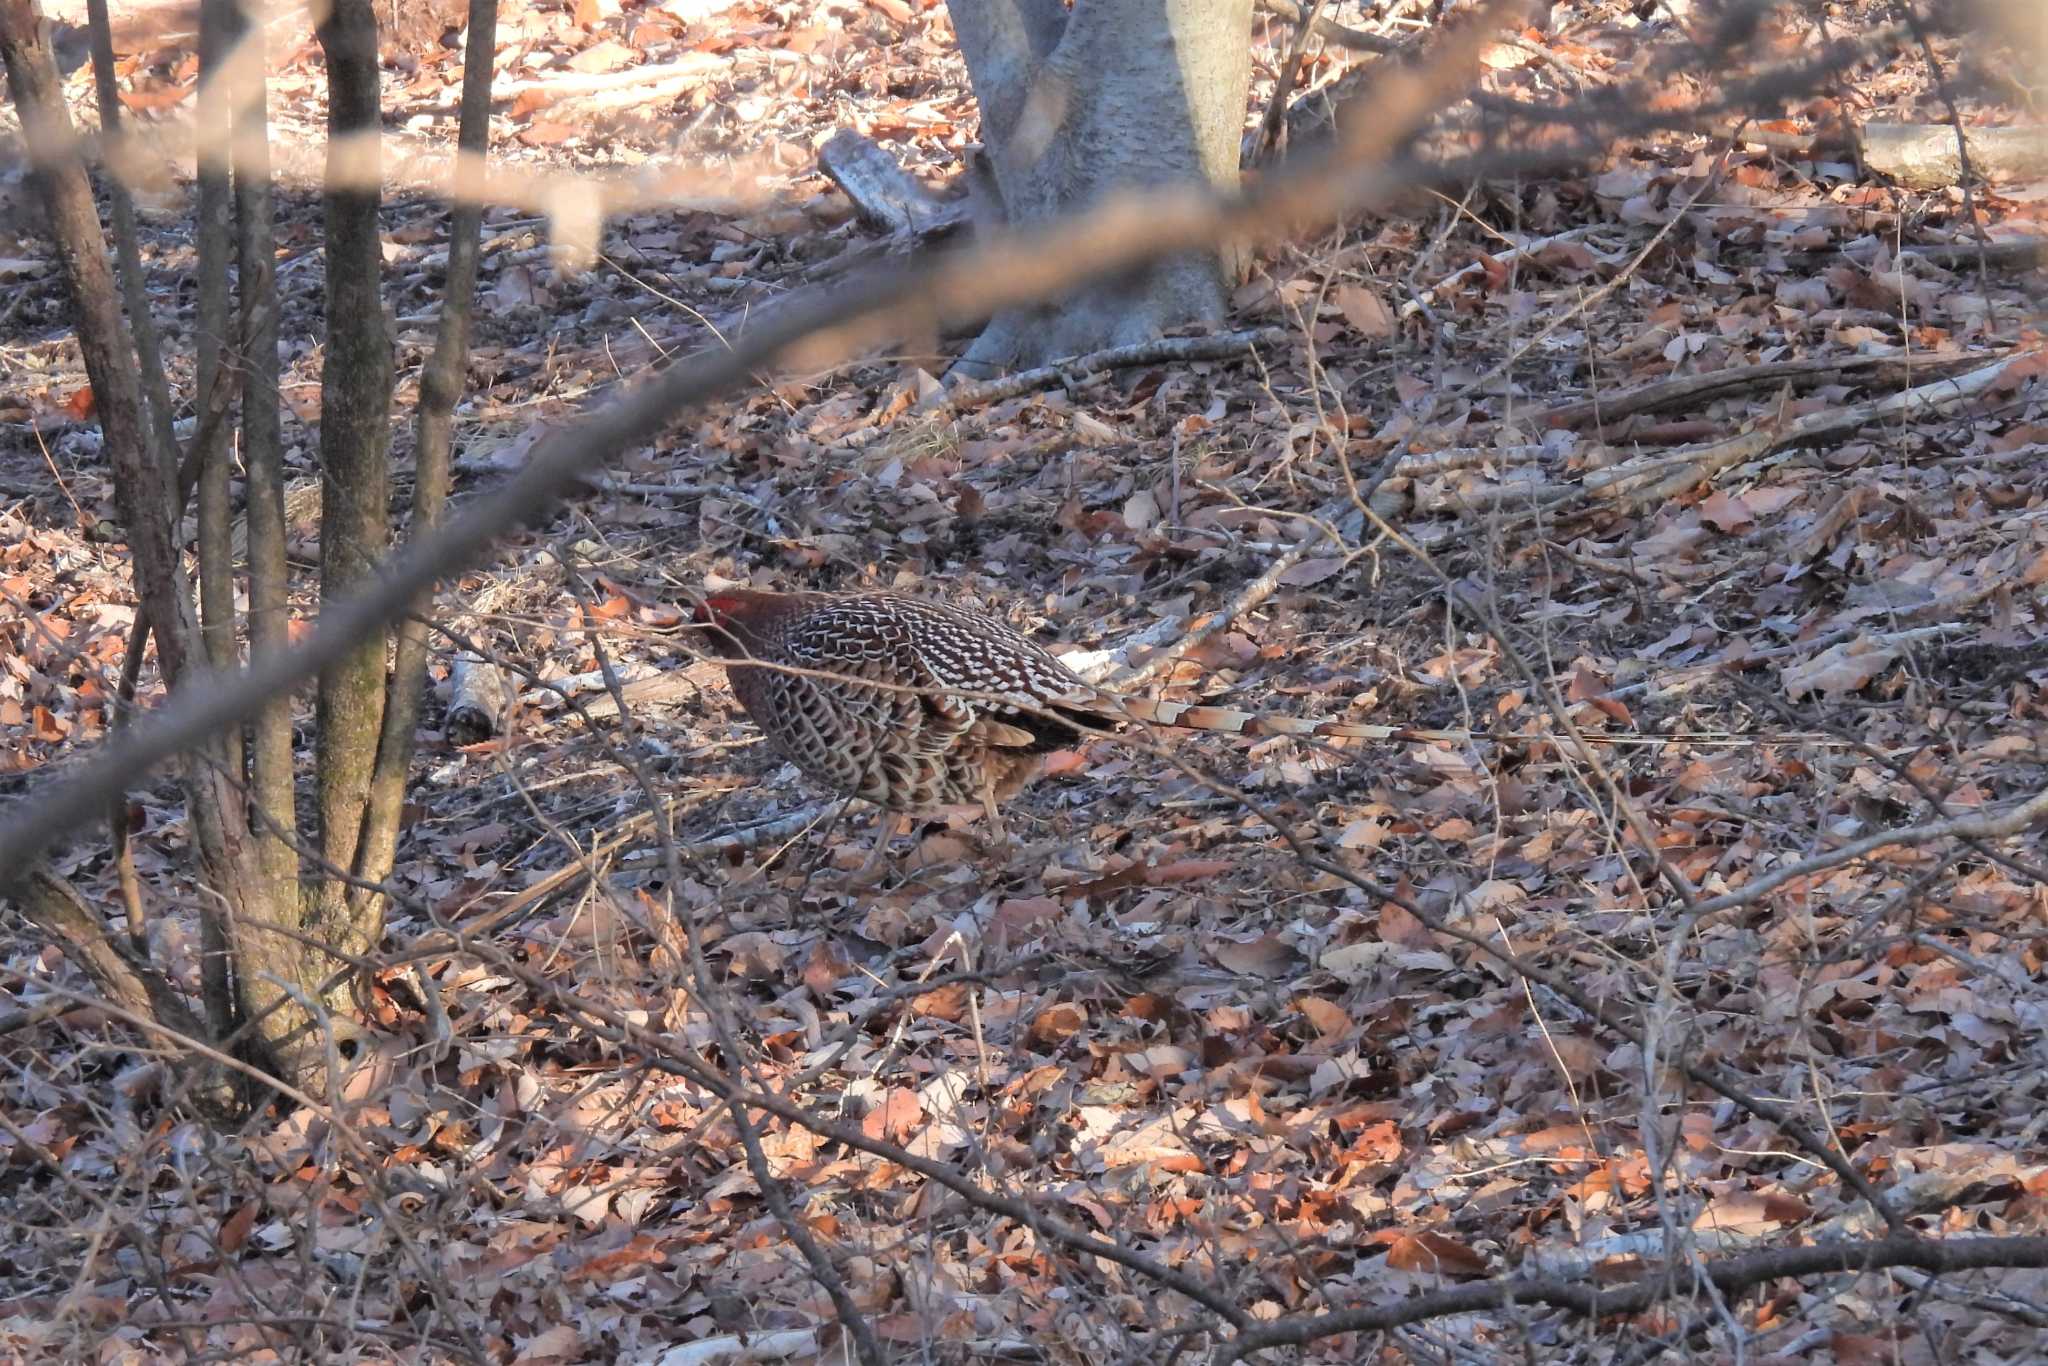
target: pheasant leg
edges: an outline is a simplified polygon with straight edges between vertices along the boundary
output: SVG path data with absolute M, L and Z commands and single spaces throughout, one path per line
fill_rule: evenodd
M 992 846 L 998 848 L 1007 846 L 1009 839 L 996 800 L 994 785 L 992 782 L 983 785 L 982 798 L 983 809 L 989 823 Z
M 900 812 L 880 811 L 873 845 L 866 859 L 850 880 L 853 884 L 860 885 L 869 882 L 875 875 L 876 869 L 897 834 L 903 831 L 906 818 Z

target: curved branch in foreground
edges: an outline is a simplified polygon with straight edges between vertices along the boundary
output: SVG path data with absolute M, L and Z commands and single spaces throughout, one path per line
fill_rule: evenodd
M 824 365 L 932 320 L 980 317 L 1062 292 L 1176 251 L 1200 249 L 1230 238 L 1263 239 L 1384 201 L 1409 179 L 1385 165 L 1401 140 L 1434 109 L 1466 89 L 1480 52 L 1512 5 L 1496 2 L 1443 41 L 1423 67 L 1388 74 L 1333 152 L 1264 181 L 1256 193 L 1223 199 L 1194 189 L 1123 196 L 1080 218 L 1004 235 L 966 253 L 927 253 L 909 265 L 854 279 L 779 315 L 724 350 L 673 367 L 587 419 L 542 438 L 514 478 L 396 556 L 378 581 L 324 612 L 305 644 L 253 663 L 244 671 L 200 680 L 75 775 L 42 787 L 0 827 L 0 889 L 12 889 L 41 851 L 90 820 L 140 776 L 348 656 L 357 642 L 395 617 L 435 582 L 473 563 L 501 534 L 575 488 L 595 463 L 655 438 L 675 415 L 745 383 L 758 371 L 782 364 Z
M 1045 299 L 1173 251 L 1205 249 L 1224 239 L 1265 240 L 1306 230 L 1381 203 L 1446 168 L 1391 163 L 1394 151 L 1429 112 L 1468 87 L 1479 53 L 1514 5 L 1495 2 L 1445 38 L 1421 65 L 1388 71 L 1375 89 L 1351 108 L 1336 148 L 1264 178 L 1253 192 L 1223 200 L 1194 190 L 1122 196 L 1075 220 L 997 237 L 967 253 L 926 252 L 908 264 L 835 284 L 832 293 L 780 311 L 725 349 L 679 364 L 588 418 L 543 438 L 515 477 L 394 559 L 377 583 L 325 612 L 306 643 L 236 673 L 218 673 L 194 686 L 72 775 L 41 786 L 0 825 L 0 891 L 13 892 L 37 854 L 95 818 L 102 807 L 157 765 L 250 714 L 344 656 L 354 640 L 398 616 L 431 584 L 474 563 L 499 535 L 578 487 L 596 463 L 654 438 L 673 417 L 785 362 L 813 367 L 831 364 L 908 329 L 988 317 L 1001 308 Z M 1462 176 L 1528 173 L 1533 166 L 1572 164 L 1603 154 L 1620 125 L 1571 146 L 1472 155 L 1456 165 Z M 1817 56 L 1754 81 L 1741 93 L 1753 103 L 1812 86 L 1862 52 L 1866 45 L 1837 43 Z M 1671 127 L 1669 116 L 1651 114 L 1643 126 Z
M 1167 337 L 1090 352 L 991 380 L 964 383 L 935 393 L 910 410 L 917 415 L 954 415 L 969 409 L 1061 385 L 1077 386 L 1112 370 L 1162 363 L 1234 358 L 1248 353 L 1260 344 L 1280 346 L 1291 338 L 1283 328 L 1260 328 L 1214 334 Z

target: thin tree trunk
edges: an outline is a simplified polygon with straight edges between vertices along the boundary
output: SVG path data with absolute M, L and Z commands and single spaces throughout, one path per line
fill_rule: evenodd
M 194 338 L 197 404 L 203 413 L 211 406 L 215 385 L 221 381 L 229 320 L 228 257 L 232 244 L 232 193 L 228 152 L 232 126 L 231 93 L 222 79 L 222 63 L 237 27 L 233 0 L 206 0 L 200 15 L 200 82 L 197 98 L 198 181 L 196 219 L 198 288 Z M 227 429 L 222 427 L 193 456 L 198 466 L 198 510 L 202 632 L 210 665 L 224 672 L 238 663 L 232 558 L 232 514 Z M 223 735 L 226 768 L 235 774 L 244 771 L 238 727 Z
M 450 482 L 454 410 L 462 394 L 477 276 L 483 202 L 477 197 L 458 198 L 451 213 L 449 257 L 439 336 L 420 379 L 411 536 L 420 536 L 438 524 L 444 514 Z M 389 875 L 395 860 L 400 821 L 426 681 L 429 631 L 421 618 L 432 609 L 430 596 L 400 626 L 395 661 L 355 871 L 366 881 L 379 882 Z M 457 153 L 473 155 L 480 165 L 488 150 L 491 87 L 494 61 L 496 0 L 470 0 L 465 41 L 465 64 Z M 354 919 L 370 941 L 381 937 L 383 900 L 358 889 L 351 894 Z
M 142 393 L 148 408 L 145 434 L 150 438 L 152 459 L 159 466 L 167 498 L 175 492 L 177 453 L 169 388 L 156 327 L 150 310 L 133 201 L 122 176 L 127 166 L 106 0 L 87 0 L 89 40 L 106 163 L 111 172 L 104 178 L 112 212 L 124 303 L 141 367 Z M 174 508 L 171 513 L 174 539 L 180 515 Z
M 286 544 L 271 173 L 267 144 L 267 98 L 262 5 L 256 0 L 238 0 L 238 22 L 224 66 L 231 83 L 232 154 L 241 364 L 245 367 L 241 401 L 243 455 L 247 472 L 249 647 L 252 662 L 289 648 Z M 295 936 L 305 928 L 300 891 L 291 696 L 279 696 L 257 715 L 251 729 L 248 834 L 260 872 L 261 894 L 249 899 L 257 912 L 231 916 L 228 931 L 241 1017 L 252 1022 L 257 1046 L 277 1073 L 296 1082 L 315 1072 L 324 1056 L 319 1027 L 302 1000 L 326 973 Z
M 335 0 L 317 35 L 327 58 L 329 107 L 326 206 L 327 335 L 322 381 L 321 451 L 322 455 L 321 600 L 340 601 L 373 576 L 389 545 L 388 425 L 392 377 L 391 345 L 381 302 L 380 182 L 377 141 L 380 125 L 377 31 L 371 0 Z M 355 868 L 386 701 L 384 635 L 372 632 L 318 680 L 317 786 L 320 850 L 330 867 Z M 359 953 L 373 947 L 362 926 L 351 919 L 346 888 L 330 879 L 322 883 L 313 923 L 316 935 L 346 952 Z
M 167 682 L 175 683 L 192 661 L 191 647 L 197 631 L 189 591 L 171 534 L 170 501 L 161 466 L 151 458 L 135 353 L 123 320 L 93 193 L 81 164 L 68 152 L 74 141 L 46 31 L 30 0 L 0 0 L 0 42 L 11 91 L 75 310 L 79 342 L 112 467 L 116 503 L 127 529 L 144 611 L 155 628 L 161 668 Z
M 166 472 L 167 492 L 175 495 L 177 484 L 170 472 L 176 457 L 167 380 L 149 305 L 133 202 L 122 177 L 126 167 L 110 23 L 105 0 L 87 0 L 88 36 L 106 164 L 112 169 L 106 183 L 114 222 L 119 275 L 130 328 L 142 362 L 140 374 L 147 413 L 142 430 L 151 443 L 149 459 Z M 129 804 L 124 795 L 109 808 L 109 829 L 114 863 L 125 908 L 131 950 L 140 955 L 148 952 L 147 916 L 129 837 Z M 133 700 L 133 686 L 150 631 L 149 618 L 143 613 L 131 632 L 112 724 L 116 733 L 127 724 Z M 175 506 L 170 511 L 173 540 L 177 539 L 181 514 Z
M 246 368 L 241 400 L 243 458 L 247 473 L 249 650 L 252 661 L 283 651 L 288 645 L 288 579 L 280 402 L 272 189 L 267 143 L 267 100 L 261 6 L 241 0 L 227 38 L 242 51 L 225 59 L 224 72 L 231 80 L 232 153 L 241 364 Z M 262 819 L 251 821 L 272 902 L 279 906 L 297 906 L 299 863 L 296 845 L 295 782 L 291 697 L 280 697 L 256 716 L 251 729 L 250 802 Z
M 229 158 L 233 94 L 221 68 L 238 26 L 233 0 L 203 0 L 199 40 L 197 246 L 198 293 L 194 336 L 197 402 L 202 413 L 214 412 L 219 396 L 216 386 L 229 382 L 222 358 L 228 347 L 229 310 L 228 259 L 233 243 L 231 164 Z M 202 635 L 209 664 L 225 674 L 238 664 L 228 426 L 202 423 L 190 458 L 197 464 L 198 522 Z M 201 907 L 202 988 L 209 1024 L 216 1038 L 225 1038 L 236 1020 L 226 932 L 218 904 Z M 219 740 L 222 769 L 228 775 L 247 781 L 242 726 L 224 728 Z

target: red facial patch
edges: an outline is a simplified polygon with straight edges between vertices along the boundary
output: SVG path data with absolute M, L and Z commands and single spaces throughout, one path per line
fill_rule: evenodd
M 712 596 L 703 600 L 694 613 L 694 619 L 698 624 L 725 625 L 741 602 L 737 598 L 722 596 Z

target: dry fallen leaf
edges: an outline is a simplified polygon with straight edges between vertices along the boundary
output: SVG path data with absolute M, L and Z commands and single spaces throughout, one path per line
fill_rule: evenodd
M 1087 1024 L 1087 1013 L 1080 1005 L 1070 1002 L 1058 1002 L 1039 1012 L 1032 1020 L 1028 1030 L 1028 1036 L 1032 1042 L 1041 1046 L 1052 1046 L 1062 1043 L 1080 1032 Z
M 1491 1273 L 1492 1268 L 1485 1258 L 1466 1245 L 1445 1235 L 1429 1231 L 1418 1231 L 1399 1235 L 1389 1246 L 1386 1259 L 1388 1266 L 1401 1270 L 1457 1278 L 1483 1277 Z
M 1377 293 L 1360 285 L 1345 283 L 1332 289 L 1332 298 L 1348 323 L 1362 336 L 1372 340 L 1391 336 L 1395 330 L 1395 316 Z
M 1338 1004 L 1325 998 L 1314 996 L 1304 996 L 1296 999 L 1294 1005 L 1318 1032 L 1325 1038 L 1344 1035 L 1354 1026 L 1350 1015 Z
M 1288 587 L 1303 588 L 1313 586 L 1326 580 L 1343 569 L 1346 562 L 1345 558 L 1332 556 L 1303 560 L 1279 574 L 1279 582 Z
M 1781 1192 L 1734 1191 L 1715 1195 L 1700 1211 L 1692 1225 L 1698 1229 L 1710 1229 L 1723 1234 L 1760 1237 L 1784 1226 L 1803 1222 L 1813 1217 L 1813 1209 L 1797 1197 Z
M 1807 660 L 1783 666 L 1779 674 L 1788 697 L 1797 699 L 1816 693 L 1835 699 L 1861 689 L 1887 670 L 1899 655 L 1895 648 L 1860 639 L 1835 646 Z
M 1303 961 L 1298 951 L 1283 939 L 1270 934 L 1263 934 L 1247 940 L 1219 939 L 1209 941 L 1209 953 L 1219 965 L 1233 972 L 1255 976 L 1278 977 L 1296 970 Z
M 1698 512 L 1703 521 L 1723 532 L 1733 534 L 1753 524 L 1753 514 L 1742 499 L 1717 490 L 1699 504 Z
M 880 1103 L 862 1118 L 862 1130 L 869 1138 L 901 1143 L 924 1118 L 924 1104 L 915 1092 L 902 1088 L 890 1088 Z

